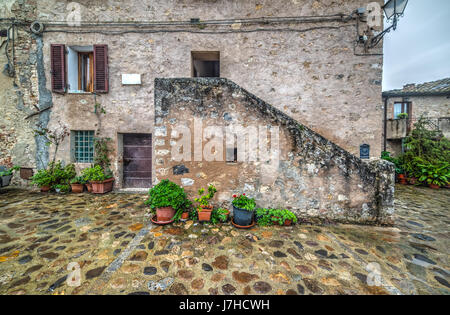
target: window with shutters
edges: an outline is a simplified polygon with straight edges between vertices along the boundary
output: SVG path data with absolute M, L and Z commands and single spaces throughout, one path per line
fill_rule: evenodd
M 108 92 L 108 62 L 107 45 L 69 46 L 67 48 L 63 45 L 57 44 L 53 44 L 51 50 L 51 58 L 52 88 L 53 92 L 57 92 L 62 93 L 66 92 L 73 93 L 90 93 L 95 92 L 100 93 L 104 93 Z
M 69 93 L 77 93 L 92 92 L 94 91 L 93 74 L 94 67 L 93 54 L 93 46 L 68 46 L 67 61 L 67 72 L 68 78 L 67 82 L 68 84 L 67 88 Z

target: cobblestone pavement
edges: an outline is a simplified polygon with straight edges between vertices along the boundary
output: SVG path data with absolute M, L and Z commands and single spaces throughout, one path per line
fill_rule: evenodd
M 434 190 L 409 186 L 396 186 L 396 224 L 393 228 L 347 225 L 296 225 L 292 227 L 256 227 L 250 230 L 237 230 L 229 224 L 213 226 L 190 221 L 163 227 L 150 224 L 144 201 L 147 195 L 114 193 L 98 196 L 87 194 L 47 194 L 11 188 L 0 190 L 0 294 L 446 294 L 450 293 L 449 278 L 449 258 L 450 190 Z M 67 283 L 68 267 L 69 263 L 77 263 L 80 268 L 81 285 L 75 287 L 76 278 L 70 276 Z

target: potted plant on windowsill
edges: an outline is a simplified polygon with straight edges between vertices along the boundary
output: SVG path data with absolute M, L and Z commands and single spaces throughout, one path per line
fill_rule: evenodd
M 156 223 L 166 223 L 178 220 L 183 212 L 190 207 L 191 203 L 187 198 L 186 194 L 183 188 L 167 179 L 166 178 L 149 190 L 149 198 L 146 200 L 145 204 L 150 206 L 151 212 L 156 214 Z
M 71 180 L 70 185 L 71 183 L 71 191 L 74 193 L 82 193 L 84 189 L 84 185 L 86 182 L 84 176 L 78 176 Z
M 209 185 L 208 187 L 208 191 L 209 192 L 204 195 L 206 189 L 202 188 L 198 190 L 199 197 L 194 199 L 198 204 L 198 220 L 201 221 L 210 221 L 211 217 L 211 214 L 213 210 L 213 206 L 209 204 L 209 202 L 214 196 L 217 191 L 217 190 L 213 185 Z
M 82 172 L 84 179 L 88 181 L 92 186 L 92 193 L 99 194 L 103 194 L 112 191 L 114 182 L 114 178 L 111 171 L 104 171 L 98 164 L 94 166 L 83 170 Z
M 233 217 L 234 223 L 238 225 L 243 227 L 250 226 L 253 220 L 254 211 L 256 204 L 253 198 L 246 197 L 245 193 L 238 196 L 233 194 L 233 202 L 232 200 L 233 208 Z

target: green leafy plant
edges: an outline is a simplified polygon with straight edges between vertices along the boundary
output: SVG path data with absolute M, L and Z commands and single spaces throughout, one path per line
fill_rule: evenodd
M 70 186 L 67 184 L 55 184 L 57 185 L 53 185 L 52 188 L 56 190 L 59 190 L 60 193 L 66 193 L 70 191 Z
M 213 185 L 209 185 L 208 188 L 208 193 L 204 194 L 205 193 L 205 189 L 203 188 L 199 189 L 198 192 L 199 197 L 194 199 L 198 204 L 199 206 L 199 211 L 201 211 L 202 206 L 208 207 L 209 206 L 210 206 L 209 202 L 214 196 L 217 191 L 217 190 Z
M 397 115 L 397 118 L 400 119 L 407 119 L 408 118 L 408 114 L 406 113 L 401 113 Z
M 46 169 L 42 169 L 37 171 L 30 179 L 31 179 L 31 183 L 37 185 L 38 187 L 51 186 L 54 180 L 53 179 L 52 173 L 48 170 Z
M 286 209 L 270 209 L 269 212 L 270 213 L 272 222 L 276 222 L 280 224 L 280 225 L 284 225 L 285 221 L 288 220 L 292 221 L 293 223 L 297 223 L 297 218 L 294 213 Z
M 418 164 L 421 169 L 421 176 L 419 177 L 419 181 L 424 183 L 437 185 L 440 186 L 444 186 L 448 184 L 450 180 L 450 163 L 446 162 L 440 162 L 437 164 L 428 163 Z
M 85 184 L 87 182 L 84 176 L 77 176 L 71 180 L 70 183 L 73 184 Z
M 68 185 L 72 179 L 76 176 L 76 173 L 74 164 L 69 164 L 63 167 L 60 161 L 54 162 L 49 163 L 48 168 L 39 170 L 38 172 L 31 177 L 31 182 L 39 187 L 48 186 L 53 186 L 61 184 Z
M 399 159 L 390 156 L 390 152 L 384 151 L 383 151 L 381 155 L 381 158 L 390 162 L 394 164 L 395 166 L 395 173 L 398 174 L 404 174 L 405 172 L 401 163 Z
M 111 140 L 111 138 L 94 138 L 94 165 L 98 165 L 104 170 L 109 170 L 111 162 L 109 158 L 109 154 L 111 153 L 110 145 L 109 144 Z
M 110 170 L 106 171 L 103 170 L 100 165 L 96 165 L 91 167 L 83 169 L 82 172 L 82 176 L 85 181 L 103 181 L 107 179 L 112 178 L 113 176 L 112 172 Z
M 272 218 L 272 217 L 270 214 L 269 209 L 265 208 L 260 208 L 256 209 L 256 217 L 258 225 L 263 226 L 268 226 L 273 225 Z
M 13 167 L 9 169 L 6 171 L 0 171 L 0 176 L 8 176 L 13 175 L 14 172 L 20 169 L 20 166 L 13 166 Z
M 255 200 L 246 196 L 245 193 L 242 194 L 238 196 L 237 195 L 233 195 L 234 200 L 233 198 L 232 204 L 237 208 L 244 209 L 244 210 L 253 211 L 256 206 Z
M 213 224 L 216 224 L 220 222 L 226 222 L 226 219 L 227 221 L 229 211 L 228 210 L 223 208 L 218 208 L 220 209 L 215 209 L 212 211 L 211 218 L 210 222 Z
M 155 213 L 157 208 L 166 207 L 172 207 L 176 211 L 175 220 L 180 217 L 183 211 L 190 208 L 192 204 L 187 198 L 187 196 L 183 188 L 176 184 L 166 179 L 159 183 L 149 190 L 149 198 L 145 202 L 146 205 L 149 205 L 152 213 Z

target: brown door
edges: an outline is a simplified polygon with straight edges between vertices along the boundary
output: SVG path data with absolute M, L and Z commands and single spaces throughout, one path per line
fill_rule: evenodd
M 123 134 L 123 173 L 124 187 L 133 188 L 148 188 L 152 186 L 151 176 L 152 178 L 152 141 L 151 134 Z

